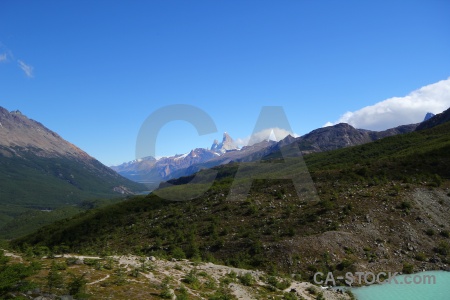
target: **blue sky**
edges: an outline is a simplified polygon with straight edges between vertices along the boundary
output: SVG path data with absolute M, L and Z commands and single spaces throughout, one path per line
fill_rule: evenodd
M 4 1 L 0 5 L 0 105 L 10 110 L 18 109 L 31 118 L 39 121 L 107 165 L 116 164 L 134 159 L 136 138 L 140 127 L 146 118 L 157 109 L 170 104 L 188 104 L 197 106 L 207 112 L 215 122 L 219 132 L 199 137 L 194 127 L 178 120 L 164 127 L 157 141 L 157 156 L 183 153 L 195 147 L 207 147 L 226 130 L 233 138 L 244 138 L 251 134 L 262 105 L 280 105 L 284 107 L 292 129 L 296 134 L 304 134 L 329 122 L 347 121 L 356 126 L 360 125 L 377 129 L 385 123 L 383 117 L 389 112 L 400 123 L 409 121 L 406 115 L 415 115 L 412 120 L 420 119 L 425 111 L 440 112 L 448 104 L 450 68 L 450 2 L 445 0 L 413 1 L 158 1 Z M 384 115 L 360 110 L 394 97 L 398 101 L 420 98 L 422 105 L 413 112 L 397 118 L 389 106 L 384 108 Z M 433 103 L 423 102 L 423 95 L 440 98 Z M 360 121 L 369 115 L 376 124 Z

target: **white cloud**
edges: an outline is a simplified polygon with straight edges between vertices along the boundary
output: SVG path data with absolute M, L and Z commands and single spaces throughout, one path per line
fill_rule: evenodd
M 401 125 L 417 123 L 423 121 L 426 113 L 431 112 L 435 114 L 443 111 L 450 107 L 450 78 L 425 86 L 412 92 L 406 96 L 402 97 L 393 97 L 353 112 L 347 112 L 340 117 L 335 123 L 327 122 L 324 126 L 330 126 L 339 123 L 347 123 L 357 128 L 376 130 L 383 130 Z
M 5 53 L 1 54 L 0 55 L 0 62 L 4 62 L 7 61 L 7 54 Z
M 278 128 L 268 128 L 254 134 L 250 136 L 243 138 L 239 138 L 235 140 L 235 142 L 239 147 L 248 146 L 261 142 L 265 140 L 270 140 L 279 141 L 283 139 L 287 136 L 290 135 L 296 137 L 298 137 L 298 135 L 287 130 Z
M 32 78 L 33 76 L 33 70 L 34 68 L 30 65 L 25 64 L 23 61 L 19 60 L 18 61 L 19 67 L 23 70 L 27 77 Z

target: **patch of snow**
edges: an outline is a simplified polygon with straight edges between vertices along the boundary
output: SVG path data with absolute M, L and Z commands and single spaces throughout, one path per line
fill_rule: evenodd
M 178 160 L 183 159 L 186 157 L 188 157 L 186 156 L 190 153 L 186 153 L 186 154 L 181 155 L 177 157 L 176 156 L 174 160 Z

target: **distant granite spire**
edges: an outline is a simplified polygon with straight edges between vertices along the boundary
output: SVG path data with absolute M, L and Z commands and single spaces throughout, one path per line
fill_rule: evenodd
M 224 153 L 231 150 L 235 150 L 239 148 L 237 146 L 236 144 L 229 134 L 226 131 L 223 135 L 223 138 L 221 143 L 219 144 L 217 140 L 214 140 L 214 142 L 211 147 L 211 150 L 216 152 L 219 153 Z
M 428 112 L 425 116 L 423 122 L 428 120 L 435 116 L 436 115 L 430 112 Z

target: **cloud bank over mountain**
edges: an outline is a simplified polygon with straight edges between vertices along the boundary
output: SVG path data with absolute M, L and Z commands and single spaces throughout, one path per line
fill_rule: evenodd
M 235 140 L 235 142 L 239 147 L 248 146 L 267 140 L 279 141 L 283 139 L 287 136 L 290 135 L 294 137 L 300 136 L 296 134 L 284 129 L 280 128 L 269 128 L 258 132 L 250 136 L 248 136 L 244 138 L 239 138 Z
M 353 112 L 347 112 L 340 117 L 336 122 L 327 122 L 324 126 L 329 126 L 340 123 L 347 123 L 357 128 L 376 130 L 383 130 L 401 125 L 417 123 L 423 121 L 424 117 L 427 112 L 431 112 L 435 114 L 439 113 L 450 107 L 450 77 L 444 80 L 420 88 L 403 97 L 393 97 Z

